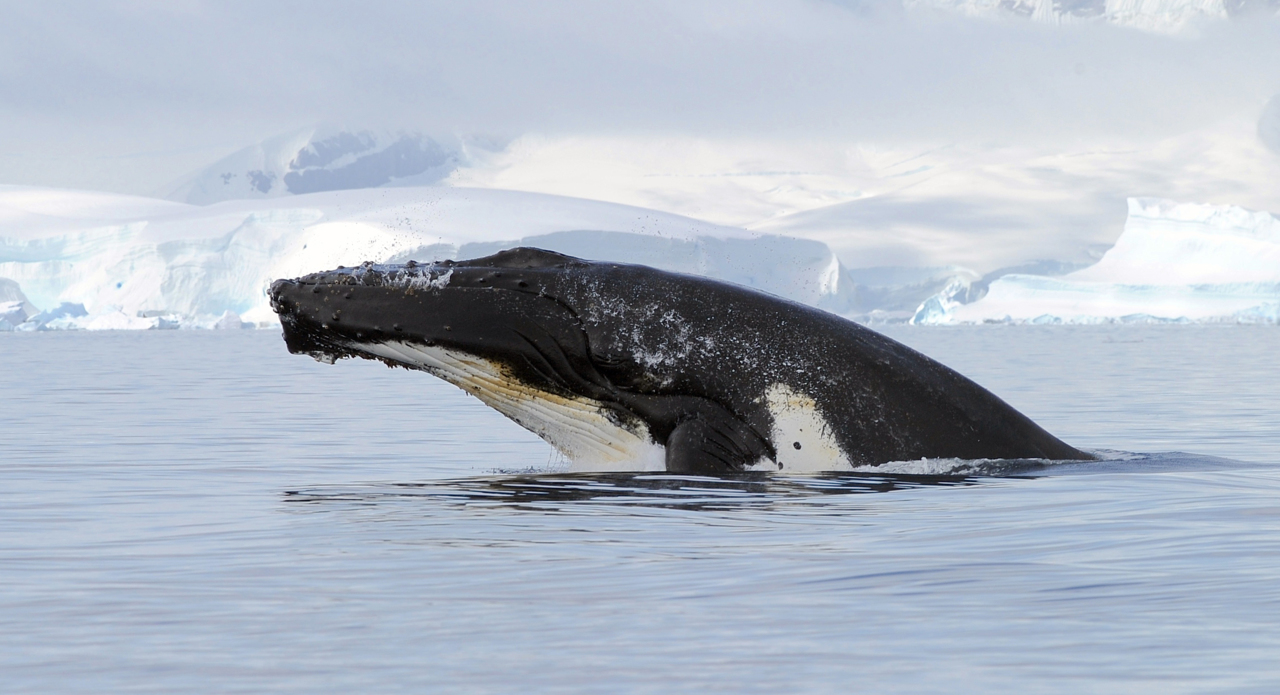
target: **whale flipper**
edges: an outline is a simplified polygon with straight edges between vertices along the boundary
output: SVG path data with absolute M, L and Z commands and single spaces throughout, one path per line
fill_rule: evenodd
M 709 473 L 727 473 L 741 470 L 748 464 L 732 444 L 709 424 L 695 417 L 676 427 L 668 438 L 666 445 L 666 468 L 668 472 L 692 474 Z
M 742 471 L 764 459 L 772 459 L 768 446 L 750 427 L 722 408 L 703 406 L 696 414 L 677 425 L 667 437 L 665 456 L 667 472 L 698 474 L 716 474 Z

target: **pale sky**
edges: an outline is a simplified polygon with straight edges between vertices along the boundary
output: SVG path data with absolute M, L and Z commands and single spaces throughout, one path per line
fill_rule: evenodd
M 189 0 L 27 3 L 4 0 L 0 13 L 0 183 L 63 186 L 145 194 L 244 145 L 318 120 L 361 128 L 409 128 L 439 134 L 610 133 L 659 132 L 768 138 L 827 138 L 848 142 L 913 139 L 1037 143 L 1164 137 L 1232 115 L 1255 113 L 1280 89 L 1280 20 L 1206 24 L 1178 37 L 1103 25 L 1049 26 L 1022 20 L 994 21 L 940 13 L 905 13 L 888 2 L 858 5 L 818 0 L 447 2 L 254 2 Z

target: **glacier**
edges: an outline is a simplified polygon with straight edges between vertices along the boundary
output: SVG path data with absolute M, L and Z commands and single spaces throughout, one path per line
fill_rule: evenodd
M 955 288 L 936 294 L 920 306 L 911 323 L 934 324 L 1001 322 L 1026 323 L 1184 322 L 1277 323 L 1280 319 L 1280 220 L 1271 214 L 1232 206 L 1184 203 L 1154 198 L 1129 198 L 1128 218 L 1121 236 L 1096 264 L 1059 276 L 1011 273 L 992 281 L 983 297 L 967 304 L 958 297 Z
M 510 246 L 531 245 L 579 256 L 638 263 L 749 285 L 809 305 L 833 307 L 851 306 L 854 287 L 832 250 L 819 241 L 756 233 L 637 207 L 536 193 L 427 186 L 334 191 L 197 206 L 128 196 L 0 185 L 0 310 L 8 330 L 218 328 L 277 326 L 265 292 L 272 280 L 370 260 L 380 262 L 426 261 L 486 255 Z

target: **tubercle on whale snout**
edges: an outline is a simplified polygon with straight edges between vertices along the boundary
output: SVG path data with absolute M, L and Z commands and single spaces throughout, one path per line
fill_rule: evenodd
M 343 348 L 342 341 L 345 337 L 339 330 L 341 323 L 340 310 L 336 310 L 331 306 L 333 284 L 306 283 L 306 278 L 280 280 L 273 282 L 268 292 L 271 307 L 279 316 L 287 349 L 290 353 L 310 355 L 318 360 L 331 363 L 337 358 L 349 356 L 349 351 Z M 323 310 L 329 310 L 324 316 L 319 313 Z
M 267 293 L 271 309 L 283 319 L 293 310 L 293 306 L 284 296 L 286 291 L 290 288 L 296 286 L 296 282 L 293 280 L 280 279 L 273 281 Z
M 411 260 L 403 264 L 380 264 L 369 261 L 353 267 L 339 266 L 334 269 L 316 272 L 290 279 L 278 279 L 272 284 L 273 290 L 278 283 L 292 283 L 300 285 L 351 285 L 382 286 L 413 278 L 422 278 L 450 272 L 456 265 L 455 261 L 447 260 L 421 264 Z

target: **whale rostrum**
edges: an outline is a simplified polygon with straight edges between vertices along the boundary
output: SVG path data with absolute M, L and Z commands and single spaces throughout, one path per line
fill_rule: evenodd
M 462 388 L 553 445 L 579 470 L 662 470 L 685 473 L 728 473 L 745 470 L 832 471 L 921 458 L 1089 459 L 974 382 L 902 344 L 836 315 L 737 285 L 635 265 L 588 261 L 535 248 L 517 248 L 473 260 L 345 267 L 273 283 L 270 293 L 289 350 L 329 362 L 346 357 L 360 357 L 427 372 Z

